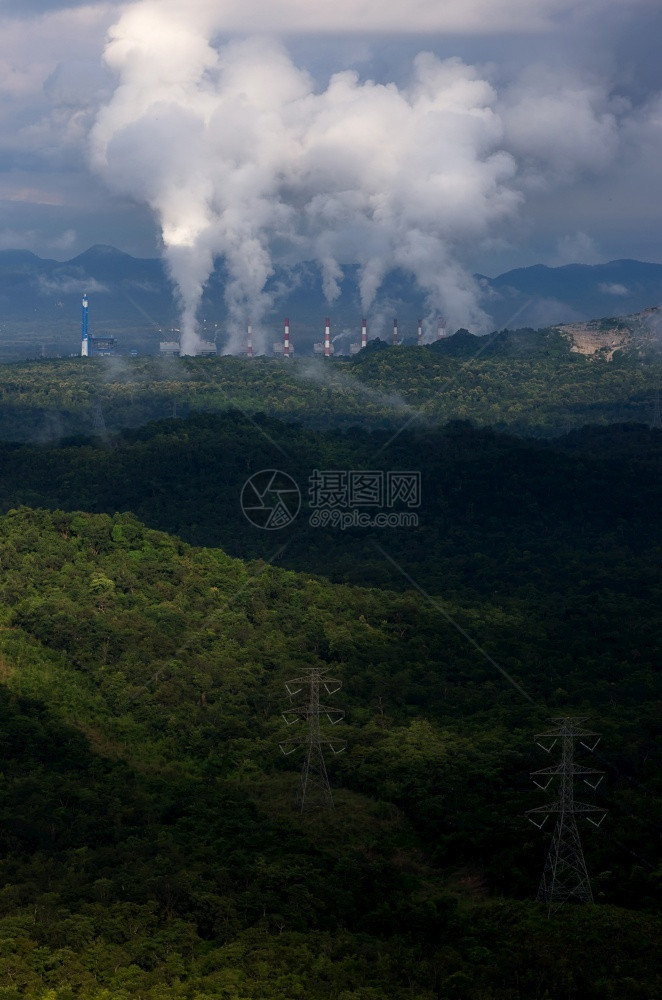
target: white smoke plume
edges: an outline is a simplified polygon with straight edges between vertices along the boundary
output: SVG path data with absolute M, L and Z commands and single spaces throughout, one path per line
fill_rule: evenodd
M 142 0 L 125 11 L 111 31 L 104 58 L 120 81 L 110 103 L 100 111 L 92 135 L 92 161 L 113 188 L 149 204 L 160 223 L 165 258 L 182 306 L 182 353 L 195 353 L 199 342 L 195 321 L 202 293 L 217 258 L 223 259 L 228 276 L 225 294 L 229 317 L 230 350 L 241 350 L 248 316 L 252 318 L 256 352 L 266 345 L 264 319 L 274 302 L 267 289 L 276 262 L 317 261 L 328 302 L 337 299 L 345 268 L 358 265 L 361 308 L 368 313 L 387 274 L 397 267 L 411 274 L 425 294 L 428 317 L 446 316 L 450 330 L 460 325 L 482 332 L 490 323 L 479 305 L 479 289 L 461 262 L 464 249 L 516 214 L 522 201 L 516 159 L 505 143 L 508 130 L 519 156 L 525 140 L 517 107 L 507 101 L 501 114 L 497 92 L 471 65 L 423 52 L 415 58 L 408 85 L 379 84 L 346 70 L 332 76 L 325 89 L 317 91 L 309 74 L 296 66 L 280 41 L 264 37 L 218 42 L 216 33 L 239 17 L 240 4 L 196 0 Z M 542 18 L 563 4 L 498 0 L 506 21 L 527 7 Z M 298 0 L 278 0 L 295 27 L 304 7 Z M 424 23 L 442 4 L 419 0 L 415 10 Z M 354 10 L 369 19 L 373 0 L 354 0 Z M 404 18 L 408 5 L 396 0 L 390 11 Z M 444 6 L 458 15 L 462 6 L 453 1 Z M 253 0 L 247 6 L 263 8 L 268 23 L 267 6 Z M 591 103 L 580 103 L 582 115 L 590 114 Z

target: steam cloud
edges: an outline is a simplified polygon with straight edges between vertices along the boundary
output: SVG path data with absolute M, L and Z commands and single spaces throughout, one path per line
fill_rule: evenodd
M 290 266 L 313 259 L 320 267 L 324 293 L 330 304 L 338 297 L 345 267 L 357 266 L 362 312 L 371 310 L 385 276 L 396 267 L 410 273 L 425 294 L 430 332 L 438 315 L 446 316 L 449 326 L 485 330 L 490 321 L 479 305 L 479 290 L 462 263 L 463 248 L 487 237 L 496 225 L 514 216 L 523 200 L 516 157 L 527 157 L 529 176 L 538 150 L 526 150 L 527 119 L 536 115 L 529 95 L 519 103 L 511 93 L 501 105 L 496 90 L 469 64 L 423 52 L 414 59 L 409 82 L 403 87 L 363 80 L 352 70 L 333 74 L 325 90 L 317 90 L 309 74 L 294 64 L 284 45 L 272 38 L 251 38 L 215 44 L 219 5 L 197 0 L 164 4 L 143 0 L 126 10 L 111 31 L 104 58 L 120 82 L 109 104 L 100 111 L 91 137 L 93 162 L 112 188 L 149 204 L 159 221 L 166 263 L 179 294 L 182 316 L 182 352 L 194 354 L 199 344 L 195 321 L 202 294 L 217 257 L 223 258 L 228 275 L 225 296 L 229 314 L 230 350 L 240 350 L 248 317 L 253 323 L 256 349 L 265 345 L 264 318 L 274 303 L 267 289 L 276 259 Z M 613 117 L 604 109 L 605 96 L 594 86 L 567 100 L 599 128 L 613 128 Z M 533 134 L 542 159 L 547 153 L 539 127 Z M 555 97 L 555 112 L 563 119 L 563 93 Z M 563 163 L 565 174 L 573 172 L 570 150 Z

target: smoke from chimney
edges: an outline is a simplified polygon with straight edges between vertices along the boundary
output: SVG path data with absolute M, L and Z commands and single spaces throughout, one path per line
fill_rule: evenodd
M 416 55 L 406 84 L 378 83 L 347 69 L 333 74 L 321 88 L 276 39 L 251 37 L 218 41 L 219 33 L 241 21 L 248 32 L 251 19 L 239 7 L 212 0 L 141 0 L 126 7 L 109 33 L 104 59 L 119 83 L 108 104 L 99 111 L 91 136 L 91 161 L 113 190 L 149 205 L 159 223 L 164 257 L 179 297 L 183 353 L 195 353 L 200 344 L 197 317 L 203 291 L 217 260 L 223 259 L 227 279 L 224 293 L 231 350 L 244 351 L 246 315 L 253 318 L 256 352 L 266 349 L 266 319 L 276 303 L 270 282 L 281 259 L 290 269 L 311 261 L 318 265 L 327 302 L 335 301 L 348 268 L 357 268 L 362 311 L 372 308 L 386 275 L 398 268 L 411 276 L 424 294 L 428 316 L 444 314 L 451 325 L 480 332 L 489 328 L 489 319 L 479 305 L 480 292 L 465 261 L 468 250 L 516 215 L 523 198 L 514 151 L 528 166 L 527 184 L 554 147 L 538 129 L 531 130 L 530 90 L 520 96 L 514 89 L 503 102 L 477 69 L 456 58 L 442 59 L 427 51 Z M 612 121 L 601 107 L 597 88 L 559 94 L 556 80 L 557 117 L 580 112 L 592 126 L 592 150 L 609 138 Z M 322 14 L 285 0 L 277 0 L 284 31 L 290 20 L 302 32 Z M 371 4 L 342 3 L 342 14 L 367 29 L 380 24 Z M 420 31 L 420 14 L 397 0 L 398 30 Z M 443 5 L 425 4 L 426 18 L 444 20 Z M 562 148 L 565 175 L 573 170 L 573 150 Z M 578 170 L 588 153 L 577 151 Z M 331 3 L 324 14 L 334 20 Z

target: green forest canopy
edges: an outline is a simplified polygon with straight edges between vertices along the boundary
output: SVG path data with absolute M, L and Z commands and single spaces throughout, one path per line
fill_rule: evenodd
M 306 996 L 341 996 L 352 983 L 392 996 L 451 996 L 459 981 L 466 996 L 529 996 L 541 981 L 556 990 L 560 967 L 573 988 L 596 998 L 608 979 L 613 996 L 627 996 L 630 982 L 654 983 L 651 918 L 640 910 L 655 906 L 655 818 L 650 809 L 659 776 L 654 757 L 654 690 L 618 688 L 617 709 L 600 663 L 585 665 L 584 692 L 556 689 L 575 680 L 527 658 L 517 639 L 519 622 L 502 613 L 451 606 L 450 613 L 495 652 L 513 645 L 519 663 L 507 662 L 535 704 L 523 699 L 435 610 L 411 596 L 339 586 L 258 563 L 245 564 L 144 528 L 130 515 L 49 514 L 22 508 L 2 519 L 2 642 L 5 727 L 4 837 L 5 930 L 12 947 L 14 974 L 36 997 L 46 981 L 87 997 L 103 987 L 144 996 L 158 982 L 177 995 L 248 996 L 269 995 L 252 956 L 262 947 L 275 998 L 300 987 Z M 571 913 L 550 928 L 530 899 L 544 855 L 545 838 L 524 823 L 522 812 L 539 801 L 526 773 L 540 763 L 531 738 L 552 711 L 598 714 L 605 741 L 610 830 L 585 839 L 602 907 Z M 342 676 L 348 750 L 333 763 L 338 806 L 334 819 L 296 817 L 289 808 L 297 775 L 278 753 L 287 676 L 315 663 L 331 665 Z M 581 948 L 583 963 L 542 968 L 542 945 L 560 958 L 572 928 L 586 928 L 592 929 Z M 619 974 L 604 951 L 605 920 L 617 927 Z M 325 973 L 312 958 L 322 939 L 330 959 Z M 351 973 L 337 956 L 352 955 Z M 447 985 L 435 995 L 434 976 Z M 383 955 L 375 967 L 370 948 Z
M 37 361 L 0 366 L 0 440 L 54 440 L 69 435 L 130 426 L 195 410 L 222 411 L 234 406 L 251 415 L 260 412 L 317 427 L 399 427 L 406 421 L 429 427 L 457 418 L 525 435 L 558 435 L 587 423 L 652 422 L 655 410 L 654 398 L 662 380 L 662 362 L 654 356 L 641 358 L 635 353 L 618 352 L 612 360 L 572 353 L 566 341 L 547 331 L 525 331 L 520 335 L 480 338 L 458 335 L 437 345 L 389 349 L 376 340 L 352 359 L 197 358 L 87 358 Z
M 18 443 L 0 445 L 0 710 L 2 714 L 0 1000 L 173 998 L 383 1000 L 651 997 L 661 992 L 658 940 L 660 790 L 659 703 L 660 456 L 662 433 L 646 426 L 659 367 L 624 356 L 611 363 L 580 358 L 548 340 L 528 348 L 501 342 L 468 366 L 464 340 L 454 354 L 374 348 L 351 361 L 325 367 L 239 359 L 151 360 L 31 363 L 0 368 L 0 434 Z M 584 715 L 603 736 L 595 762 L 607 775 L 592 799 L 610 811 L 601 829 L 583 837 L 598 907 L 568 907 L 551 921 L 533 900 L 549 840 L 522 815 L 545 799 L 528 774 L 549 762 L 532 738 L 557 715 Z M 297 816 L 292 807 L 300 758 L 280 755 L 287 679 L 316 664 L 341 677 L 346 751 L 329 763 L 338 808 L 331 814 Z M 308 525 L 307 480 L 314 468 L 419 469 L 423 492 L 418 529 L 333 531 Z M 244 519 L 237 500 L 248 474 L 276 464 L 295 477 L 305 497 L 300 518 L 282 533 L 261 533 Z M 589 414 L 596 424 L 637 418 L 643 422 L 582 428 L 549 443 L 473 427 L 459 416 L 536 436 L 584 424 Z

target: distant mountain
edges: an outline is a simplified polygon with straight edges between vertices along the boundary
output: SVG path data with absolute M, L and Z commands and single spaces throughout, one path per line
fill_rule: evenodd
M 637 313 L 651 307 L 662 305 L 662 265 L 631 260 L 616 260 L 605 264 L 591 265 L 573 264 L 555 268 L 539 265 L 512 270 L 491 279 L 481 275 L 475 275 L 483 291 L 483 307 L 493 317 L 498 328 L 519 326 L 541 327 Z
M 142 259 L 136 258 L 111 246 L 103 245 L 95 245 L 68 262 L 65 266 L 77 269 L 104 282 L 116 282 L 126 285 L 142 285 L 146 281 L 153 281 L 161 291 L 165 290 L 164 285 L 168 285 L 161 259 Z
M 138 259 L 109 246 L 95 246 L 71 260 L 64 262 L 43 259 L 24 251 L 0 251 L 0 313 L 3 321 L 38 322 L 52 329 L 70 323 L 74 331 L 78 329 L 80 302 L 83 292 L 88 292 L 91 300 L 90 322 L 93 329 L 101 325 L 142 326 L 146 324 L 145 312 L 151 317 L 146 323 L 158 326 L 172 322 L 176 314 L 170 287 L 160 260 Z
M 138 259 L 111 246 L 96 245 L 66 262 L 43 259 L 28 251 L 0 250 L 0 357 L 15 354 L 28 357 L 38 343 L 49 345 L 46 353 L 76 351 L 79 339 L 81 295 L 86 291 L 90 301 L 90 331 L 119 335 L 124 345 L 155 352 L 168 329 L 177 325 L 178 313 L 174 292 L 161 259 Z M 493 278 L 476 274 L 482 293 L 482 306 L 493 319 L 495 329 L 539 328 L 635 313 L 662 304 L 662 265 L 622 259 L 601 265 L 571 265 L 555 268 L 539 265 L 514 270 Z M 354 271 L 348 272 L 332 309 L 325 303 L 318 269 L 311 265 L 276 273 L 268 285 L 276 303 L 272 320 L 275 337 L 279 337 L 283 315 L 292 316 L 292 334 L 298 353 L 310 352 L 314 340 L 320 340 L 324 315 L 332 314 L 332 334 L 338 338 L 337 349 L 346 350 L 350 341 L 358 339 L 360 312 Z M 423 299 L 409 277 L 400 271 L 389 276 L 382 290 L 384 324 L 389 325 L 391 316 L 399 316 L 401 337 L 414 338 L 417 318 L 421 313 Z M 210 339 L 226 319 L 224 300 L 225 272 L 220 264 L 207 283 L 201 311 Z M 389 337 L 389 330 L 378 331 L 374 322 L 370 333 Z

